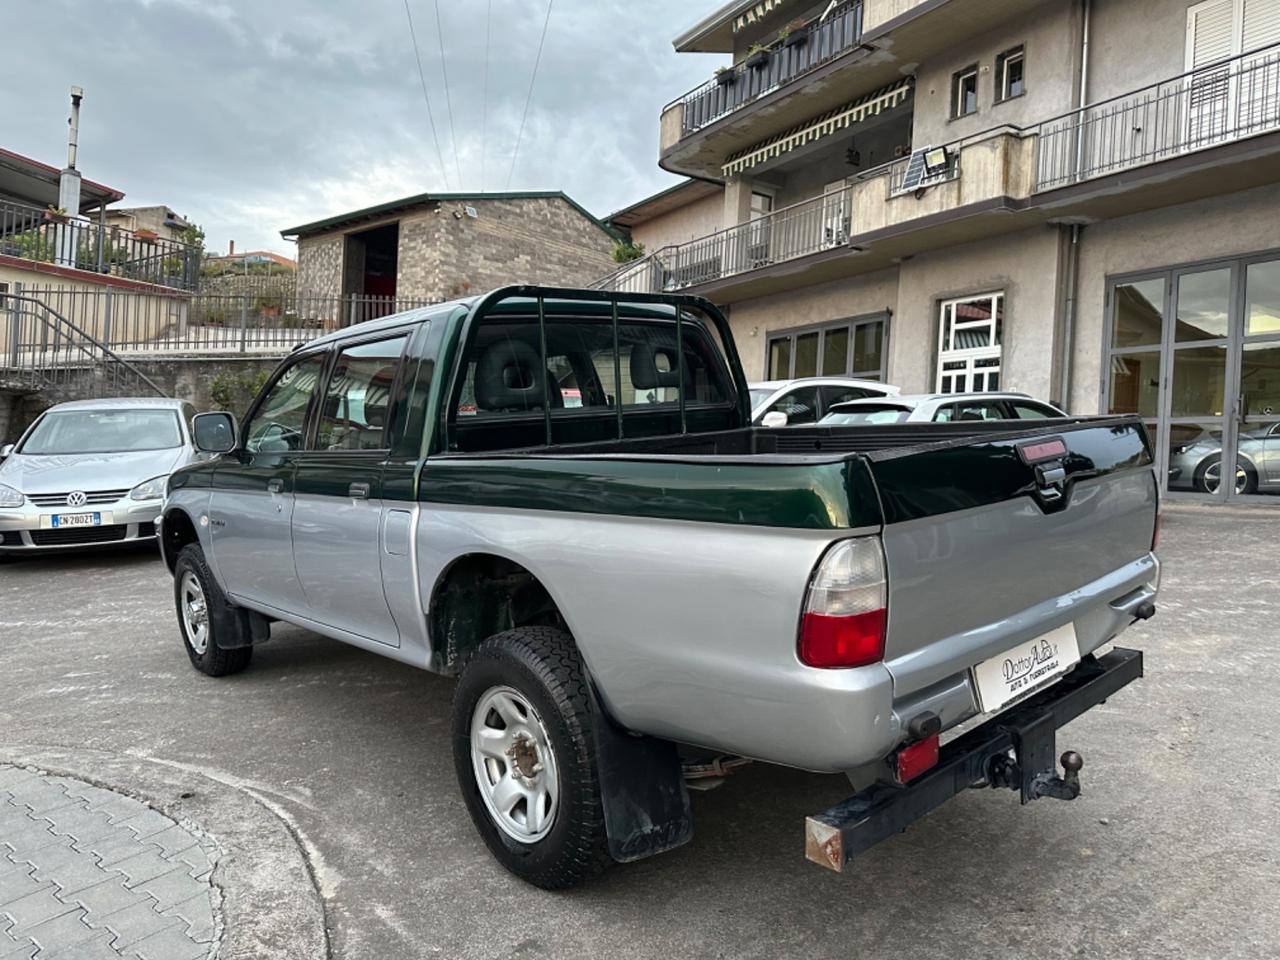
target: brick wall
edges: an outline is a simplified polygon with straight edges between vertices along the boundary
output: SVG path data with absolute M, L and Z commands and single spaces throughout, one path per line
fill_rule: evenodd
M 299 293 L 316 297 L 338 297 L 341 293 L 341 279 L 343 244 L 343 234 L 333 233 L 298 240 L 298 257 L 297 286 Z

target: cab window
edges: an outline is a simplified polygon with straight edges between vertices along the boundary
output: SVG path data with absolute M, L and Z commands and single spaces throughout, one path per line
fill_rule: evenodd
M 315 450 L 375 450 L 387 447 L 385 435 L 393 388 L 408 335 L 345 347 L 338 355 L 321 401 L 317 423 Z
M 302 449 L 308 412 L 324 366 L 325 354 L 316 353 L 297 360 L 279 375 L 251 417 L 244 430 L 246 450 L 251 453 L 282 453 Z

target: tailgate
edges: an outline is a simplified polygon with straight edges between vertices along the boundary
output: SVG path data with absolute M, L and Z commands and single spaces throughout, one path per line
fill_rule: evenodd
M 1074 626 L 1081 656 L 1107 641 L 1132 621 L 1132 610 L 1158 578 L 1158 566 L 1151 552 L 1158 498 L 1149 441 L 1139 420 L 1122 418 L 1047 425 L 1040 429 L 986 439 L 951 440 L 870 454 L 867 458 L 882 500 L 889 593 L 889 615 L 885 657 L 897 698 L 944 681 L 986 659 L 1069 623 Z

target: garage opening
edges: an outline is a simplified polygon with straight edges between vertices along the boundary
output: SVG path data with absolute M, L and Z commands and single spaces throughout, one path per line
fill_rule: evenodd
M 391 223 L 368 230 L 350 234 L 345 237 L 343 291 L 349 312 L 348 323 L 355 323 L 393 313 L 396 294 L 397 262 L 399 223 Z

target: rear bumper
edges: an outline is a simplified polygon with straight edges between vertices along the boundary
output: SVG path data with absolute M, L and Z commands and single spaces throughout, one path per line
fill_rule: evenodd
M 1086 657 L 1071 673 L 1045 691 L 957 738 L 941 748 L 937 765 L 904 788 L 877 784 L 806 820 L 806 858 L 838 872 L 859 853 L 902 830 L 968 787 L 989 785 L 994 760 L 1012 755 L 1019 772 L 1017 784 L 1007 784 L 1021 791 L 1023 804 L 1034 798 L 1033 780 L 1055 771 L 1055 735 L 1057 730 L 1143 675 L 1142 652 L 1118 647 L 1101 658 Z

